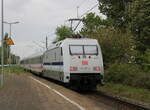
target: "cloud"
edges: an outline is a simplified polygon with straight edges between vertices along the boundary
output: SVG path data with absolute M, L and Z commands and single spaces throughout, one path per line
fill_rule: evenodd
M 4 2 L 5 5 L 3 6 L 7 7 L 7 9 L 12 11 L 21 12 L 24 8 L 25 7 L 33 1 L 31 0 L 8 0 Z
M 14 21 L 18 21 L 21 23 L 12 26 L 12 37 L 15 42 L 16 45 L 12 47 L 12 51 L 18 55 L 22 57 L 28 56 L 34 52 L 36 52 L 36 48 L 39 48 L 34 45 L 32 41 L 36 41 L 41 42 L 39 41 L 44 41 L 46 36 L 48 36 L 50 40 L 54 39 L 56 35 L 54 35 L 56 27 L 64 24 L 70 24 L 64 21 L 68 20 L 67 19 L 76 17 L 77 15 L 77 11 L 76 7 L 82 3 L 84 1 L 78 0 L 6 0 L 5 3 L 5 21 L 11 22 Z M 97 3 L 97 0 L 87 0 L 85 3 L 80 6 L 79 11 L 79 15 L 83 14 L 85 12 L 92 7 Z M 5 31 L 9 33 L 9 26 L 5 24 Z M 93 11 L 99 13 L 98 9 L 94 9 Z M 33 48 L 30 48 L 26 45 L 33 45 Z

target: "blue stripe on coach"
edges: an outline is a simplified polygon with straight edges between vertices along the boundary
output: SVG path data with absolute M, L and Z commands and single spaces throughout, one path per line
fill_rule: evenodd
M 52 62 L 50 63 L 43 63 L 43 65 L 63 65 L 63 62 Z

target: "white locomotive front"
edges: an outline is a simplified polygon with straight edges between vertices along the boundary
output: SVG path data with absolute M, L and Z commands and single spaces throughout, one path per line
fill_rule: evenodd
M 80 89 L 84 88 L 88 89 L 92 89 L 95 88 L 98 83 L 102 83 L 103 81 L 104 72 L 102 54 L 101 49 L 99 45 L 97 40 L 95 39 L 82 38 L 78 39 L 70 38 L 68 38 L 64 40 L 52 45 L 47 51 L 42 54 L 44 55 L 39 56 L 40 60 L 39 60 L 38 64 L 41 63 L 41 68 L 39 68 L 41 72 L 34 71 L 34 69 L 32 68 L 30 70 L 49 78 L 63 82 L 63 83 L 78 87 Z M 30 67 L 32 67 L 37 64 L 30 64 Z M 30 60 L 34 59 L 33 56 Z M 33 61 L 29 61 L 29 63 L 31 62 Z
M 83 87 L 87 88 L 91 88 L 93 87 L 95 88 L 98 83 L 102 83 L 104 72 L 103 65 L 103 61 L 102 56 L 101 49 L 96 39 L 89 39 L 85 38 L 77 39 L 69 38 L 67 39 L 66 39 L 57 43 L 49 48 L 44 54 L 43 59 L 43 75 L 47 77 L 67 83 L 71 85 L 78 86 L 79 88 L 83 88 Z

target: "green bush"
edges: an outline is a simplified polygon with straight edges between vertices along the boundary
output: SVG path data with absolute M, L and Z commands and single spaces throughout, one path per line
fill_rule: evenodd
M 29 72 L 25 72 L 24 69 L 18 66 L 12 66 L 10 67 L 5 67 L 4 70 L 5 73 L 8 74 L 14 73 L 19 75 L 22 74 L 27 73 Z
M 99 90 L 105 93 L 115 96 L 117 96 L 130 99 L 138 101 L 145 103 L 146 103 L 150 104 L 150 91 L 146 89 L 140 88 L 135 88 L 133 87 L 120 84 L 112 83 L 106 83 L 105 86 L 100 86 L 99 84 L 98 89 Z
M 150 90 L 150 75 L 144 72 L 143 71 L 141 67 L 139 65 L 131 64 L 115 63 L 116 64 L 112 64 L 110 68 L 106 71 L 105 76 L 105 81 L 108 82 L 120 83 L 124 85 L 132 86 L 134 87 L 145 88 Z
M 144 52 L 146 53 L 142 56 L 141 57 L 142 62 L 142 66 L 144 70 L 150 73 L 150 49 L 148 49 Z
M 104 27 L 97 30 L 95 31 L 97 32 L 89 33 L 88 36 L 91 36 L 89 37 L 93 38 L 97 39 L 102 49 L 103 56 L 104 62 L 106 68 L 110 66 L 109 65 L 113 63 L 117 60 L 120 62 L 124 62 L 126 63 L 130 62 L 134 62 L 134 60 L 137 54 L 137 51 L 135 49 L 136 45 L 135 47 L 135 42 L 132 35 L 130 34 L 132 33 L 124 33 L 118 30 L 116 30 L 110 27 L 104 28 Z

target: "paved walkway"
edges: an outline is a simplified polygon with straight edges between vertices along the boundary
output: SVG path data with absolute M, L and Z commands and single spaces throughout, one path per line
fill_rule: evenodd
M 5 77 L 5 84 L 4 88 L 0 88 L 0 110 L 79 110 L 79 108 L 64 99 L 64 98 L 52 91 L 33 80 L 31 79 L 29 75 L 9 75 Z

